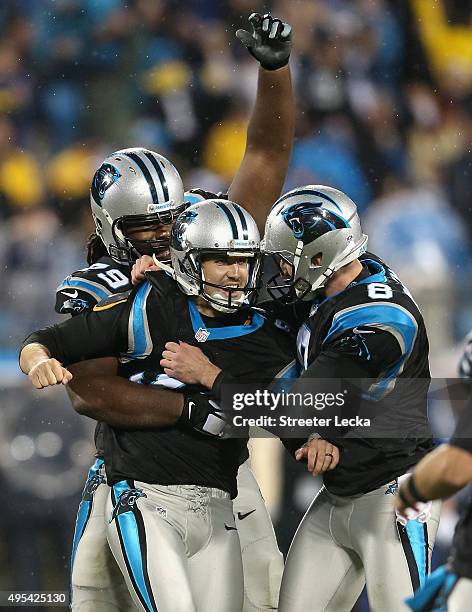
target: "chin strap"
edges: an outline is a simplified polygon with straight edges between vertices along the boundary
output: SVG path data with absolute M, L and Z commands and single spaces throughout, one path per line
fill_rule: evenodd
M 205 293 L 204 288 L 200 296 L 207 301 L 213 309 L 223 313 L 228 314 L 235 312 L 240 306 L 243 302 L 245 297 L 243 292 L 240 302 L 235 300 L 236 306 L 228 306 L 228 299 L 223 296 L 222 294 L 216 293 L 211 296 Z M 205 277 L 203 269 L 201 269 L 201 276 L 203 285 L 203 289 L 205 285 Z
M 204 294 L 201 296 L 210 304 L 212 308 L 221 312 L 228 313 L 233 313 L 240 308 L 240 306 L 244 303 L 245 297 L 244 292 L 240 292 L 243 294 L 240 299 L 233 299 L 230 306 L 223 303 L 225 299 L 224 296 L 218 293 L 213 294 L 210 299 Z M 221 299 L 221 302 L 217 301 Z
M 155 264 L 162 270 L 166 272 L 171 275 L 173 279 L 177 279 L 176 278 L 175 272 L 172 266 L 157 259 L 156 255 L 154 254 L 153 253 L 152 258 Z
M 162 270 L 168 273 L 178 284 L 182 286 L 182 288 L 188 291 L 188 295 L 197 295 L 193 286 L 182 278 L 177 278 L 174 268 L 170 265 L 159 260 L 157 258 L 153 253 L 152 258 L 155 264 Z

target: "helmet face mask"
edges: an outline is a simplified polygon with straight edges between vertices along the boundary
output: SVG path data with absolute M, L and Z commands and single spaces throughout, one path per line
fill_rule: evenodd
M 182 203 L 181 205 L 172 210 L 144 215 L 124 216 L 114 221 L 112 225 L 112 234 L 115 240 L 115 244 L 120 246 L 115 249 L 111 245 L 110 250 L 119 254 L 120 252 L 124 253 L 126 260 L 131 263 L 142 255 L 155 255 L 166 263 L 170 262 L 170 255 L 169 246 L 171 226 L 180 213 L 184 211 L 187 205 L 186 203 Z M 167 226 L 169 231 L 163 233 L 163 237 L 159 237 L 143 239 L 133 237 L 133 234 L 139 232 L 158 232 L 159 228 L 163 228 Z
M 317 291 L 326 285 L 333 273 L 356 259 L 367 249 L 367 236 L 362 232 L 355 204 L 343 193 L 330 187 L 315 185 L 310 185 L 295 189 L 282 197 L 274 204 L 267 220 L 264 239 L 261 246 L 264 253 L 278 257 L 279 269 L 281 260 L 292 266 L 291 278 L 278 273 L 268 281 L 268 291 L 272 298 L 287 303 L 293 303 L 299 300 L 312 299 Z
M 297 301 L 302 300 L 312 291 L 312 285 L 306 280 L 299 276 L 295 279 L 296 268 L 290 260 L 294 256 L 280 253 L 272 253 L 278 271 L 268 279 L 266 287 L 268 293 L 271 298 L 285 305 L 291 305 L 296 303 Z M 310 267 L 314 269 L 321 266 L 316 266 L 312 263 Z
M 182 213 L 176 221 L 172 229 L 170 247 L 172 264 L 175 278 L 181 289 L 188 295 L 201 297 L 216 311 L 227 313 L 234 312 L 242 306 L 253 302 L 260 283 L 262 257 L 259 246 L 259 235 L 255 221 L 246 211 L 236 204 L 223 200 L 214 199 L 205 201 L 191 206 Z M 232 257 L 235 263 L 247 262 L 247 280 L 244 273 L 244 284 L 240 284 L 236 277 L 232 283 L 226 270 L 222 270 L 221 278 L 228 278 L 223 282 L 215 281 L 213 273 L 205 275 L 206 262 L 225 260 L 229 267 L 233 264 Z
M 164 225 L 170 225 L 185 207 L 182 181 L 176 169 L 167 159 L 156 153 L 145 149 L 137 148 L 122 150 L 114 153 L 105 160 L 95 174 L 92 182 L 91 193 L 91 207 L 96 226 L 96 230 L 111 257 L 118 263 L 131 265 L 140 255 L 157 253 L 169 262 L 169 241 L 167 237 L 141 240 L 132 237 L 132 232 L 145 231 Z

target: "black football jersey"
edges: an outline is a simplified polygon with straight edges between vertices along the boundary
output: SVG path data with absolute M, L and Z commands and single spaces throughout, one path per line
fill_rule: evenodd
M 74 272 L 62 281 L 56 290 L 56 299 L 55 308 L 56 312 L 73 316 L 89 311 L 99 302 L 114 294 L 129 291 L 133 288 L 130 278 L 132 269 L 128 266 L 116 264 L 110 256 L 103 256 L 95 263 L 86 268 Z M 95 436 L 96 456 L 102 458 L 104 453 L 103 430 L 103 424 L 98 421 L 95 430 Z
M 292 342 L 288 334 L 276 328 L 257 311 L 247 308 L 240 309 L 237 313 L 216 318 L 202 317 L 193 302 L 179 290 L 175 282 L 165 272 L 153 272 L 147 277 L 153 282 L 145 281 L 129 295 L 116 295 L 97 305 L 93 311 L 32 334 L 26 342 L 39 342 L 47 347 L 54 356 L 66 365 L 88 358 L 120 354 L 121 361 L 120 374 L 140 383 L 140 376 L 149 383 L 152 371 L 153 382 L 171 389 L 181 389 L 181 385 L 164 374 L 159 364 L 166 341 L 183 341 L 200 347 L 213 363 L 239 380 L 272 379 L 293 359 Z M 222 440 L 177 427 L 135 431 L 105 427 L 105 456 L 108 482 L 112 484 L 124 479 L 132 479 L 153 484 L 191 484 L 220 488 L 236 495 L 236 476 L 239 464 L 247 458 L 246 439 Z
M 367 253 L 360 258 L 363 268 L 362 273 L 343 291 L 331 297 L 313 302 L 308 318 L 299 329 L 297 340 L 297 357 L 303 371 L 301 378 L 307 380 L 312 378 L 365 379 L 367 386 L 362 392 L 362 405 L 367 413 L 375 414 L 377 431 L 389 432 L 378 438 L 370 437 L 360 427 L 342 433 L 341 437 L 333 441 L 341 447 L 341 459 L 336 469 L 325 474 L 324 483 L 332 493 L 342 495 L 355 495 L 373 490 L 406 472 L 433 446 L 427 418 L 427 395 L 430 379 L 428 360 L 428 340 L 422 315 L 408 291 L 393 272 L 378 257 Z

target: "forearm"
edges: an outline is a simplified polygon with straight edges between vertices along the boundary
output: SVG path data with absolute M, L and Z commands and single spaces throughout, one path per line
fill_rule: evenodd
M 98 312 L 93 311 L 79 315 L 63 321 L 58 324 L 38 330 L 30 334 L 23 343 L 21 353 L 28 344 L 40 344 L 49 352 L 49 356 L 56 359 L 66 366 L 83 360 L 119 354 L 126 347 L 127 333 L 127 307 L 126 300 L 122 299 Z
M 414 484 L 421 498 L 427 500 L 444 499 L 456 493 L 469 483 L 472 479 L 472 456 L 464 450 L 446 445 L 442 445 L 426 456 L 416 467 L 414 471 Z
M 68 387 L 73 407 L 79 413 L 118 428 L 144 428 L 165 427 L 175 425 L 181 414 L 184 401 L 183 395 L 175 392 L 135 383 L 118 376 L 111 365 L 104 371 L 97 373 L 93 360 L 71 366 L 70 369 L 74 376 Z
M 229 189 L 228 196 L 230 200 L 240 203 L 253 215 L 262 232 L 268 212 L 281 193 L 289 164 L 292 146 L 294 126 L 294 102 L 289 68 L 286 66 L 277 70 L 271 71 L 259 68 L 257 99 L 248 126 L 246 150 L 239 169 Z
M 252 151 L 257 151 L 272 155 L 276 149 L 278 154 L 288 163 L 291 151 L 294 127 L 294 105 L 290 71 L 288 65 L 276 70 L 270 71 L 260 67 L 259 71 L 257 96 L 247 131 L 247 150 Z

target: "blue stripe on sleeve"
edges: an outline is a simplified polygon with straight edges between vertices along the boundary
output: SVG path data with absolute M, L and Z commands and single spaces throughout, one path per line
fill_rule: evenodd
M 98 296 L 100 300 L 105 299 L 109 297 L 110 293 L 96 284 L 90 283 L 83 279 L 75 278 L 71 278 L 69 279 L 65 279 L 59 289 L 63 289 L 67 287 L 72 287 L 85 290 Z
M 341 312 L 333 318 L 333 323 L 324 340 L 323 344 L 343 332 L 359 326 L 379 325 L 386 331 L 395 332 L 401 337 L 403 345 L 399 345 L 403 355 L 387 371 L 383 372 L 378 382 L 370 387 L 367 398 L 375 401 L 379 400 L 394 387 L 396 378 L 401 372 L 405 362 L 408 358 L 415 342 L 417 331 L 417 323 L 413 316 L 398 304 L 365 304 Z
M 353 328 L 359 326 L 373 325 L 377 324 L 392 328 L 400 334 L 403 340 L 402 354 L 409 354 L 413 346 L 416 337 L 417 329 L 417 323 L 413 316 L 400 306 L 392 304 L 363 304 L 358 307 L 342 311 L 335 316 L 332 324 L 323 342 L 324 343 L 345 331 Z
M 146 356 L 148 353 L 147 341 L 145 327 L 145 320 L 146 314 L 145 301 L 151 286 L 149 281 L 144 281 L 137 292 L 135 296 L 132 308 L 132 324 L 133 342 L 134 350 L 126 355 L 136 357 Z

